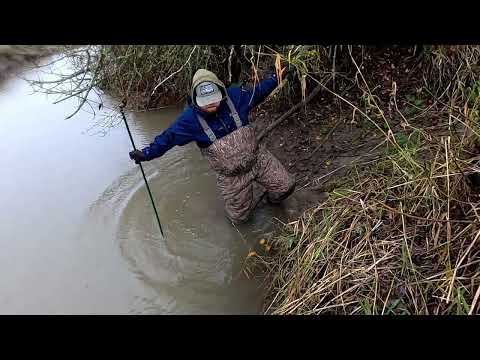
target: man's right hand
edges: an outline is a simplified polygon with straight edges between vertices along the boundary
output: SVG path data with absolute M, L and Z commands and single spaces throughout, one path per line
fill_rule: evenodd
M 134 150 L 129 153 L 130 158 L 135 161 L 136 164 L 140 164 L 140 162 L 145 161 L 146 161 L 145 156 L 142 151 L 138 150 Z

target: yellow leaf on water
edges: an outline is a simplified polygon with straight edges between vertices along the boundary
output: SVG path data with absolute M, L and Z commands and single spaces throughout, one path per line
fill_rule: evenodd
M 257 255 L 255 251 L 252 251 L 248 253 L 247 258 Z
M 266 240 L 264 239 L 262 239 L 258 242 L 262 245 L 264 245 L 266 242 Z

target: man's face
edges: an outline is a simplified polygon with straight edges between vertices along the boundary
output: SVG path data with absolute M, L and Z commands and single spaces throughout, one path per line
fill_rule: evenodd
M 210 104 L 200 108 L 202 109 L 202 110 L 208 113 L 215 113 L 217 111 L 220 104 L 220 102 L 215 102 L 217 103 Z

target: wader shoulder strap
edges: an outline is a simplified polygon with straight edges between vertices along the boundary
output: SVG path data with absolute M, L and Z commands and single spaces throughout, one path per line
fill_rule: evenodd
M 199 114 L 197 112 L 197 117 L 204 131 L 212 143 L 216 141 L 218 139 L 217 138 L 213 131 L 207 123 L 205 119 Z M 242 123 L 237 111 L 236 110 L 231 99 L 227 96 L 226 98 L 228 107 L 238 129 L 238 128 L 242 127 Z
M 208 125 L 205 119 L 199 114 L 197 114 L 197 117 L 204 131 L 212 143 L 216 141 L 217 139 L 213 131 Z
M 237 111 L 236 110 L 231 99 L 227 96 L 226 98 L 228 107 L 229 107 L 232 116 L 233 116 L 235 123 L 237 127 L 238 128 L 242 127 L 242 123 Z

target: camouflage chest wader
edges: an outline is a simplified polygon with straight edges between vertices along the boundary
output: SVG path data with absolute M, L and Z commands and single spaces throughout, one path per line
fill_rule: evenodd
M 253 202 L 253 180 L 259 183 L 266 189 L 270 202 L 279 202 L 291 194 L 295 186 L 295 180 L 286 170 L 279 160 L 272 155 L 267 149 L 258 145 L 253 127 L 249 125 L 243 126 L 239 116 L 230 98 L 226 97 L 226 101 L 236 125 L 237 129 L 222 138 L 218 139 L 203 117 L 197 114 L 200 124 L 212 143 L 209 147 L 201 149 L 202 154 L 206 157 L 210 165 L 217 175 L 217 185 L 225 203 L 225 209 L 229 217 L 233 222 L 238 223 L 246 221 L 251 213 Z

